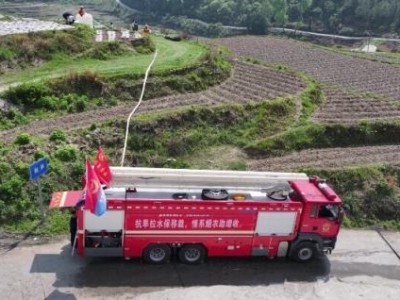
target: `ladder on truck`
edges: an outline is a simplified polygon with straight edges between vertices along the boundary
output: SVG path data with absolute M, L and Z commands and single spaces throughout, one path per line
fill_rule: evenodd
M 289 186 L 289 181 L 296 180 L 308 180 L 308 176 L 304 173 L 266 172 L 218 170 L 202 170 L 180 169 L 152 168 L 128 167 L 111 167 L 111 171 L 113 176 L 111 187 L 120 188 L 151 188 L 158 189 L 163 188 L 186 189 L 202 189 L 206 188 L 213 189 L 257 190 L 269 189 L 279 185 L 284 185 Z

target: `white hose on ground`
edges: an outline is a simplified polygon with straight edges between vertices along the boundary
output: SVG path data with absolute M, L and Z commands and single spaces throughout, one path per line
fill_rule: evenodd
M 157 49 L 154 54 L 153 60 L 151 62 L 146 71 L 144 80 L 141 94 L 139 100 L 137 104 L 130 114 L 127 120 L 126 128 L 124 145 L 121 162 L 121 168 L 122 166 L 123 168 L 126 151 L 129 132 L 129 130 L 130 120 L 133 115 L 141 104 L 144 94 L 147 80 L 150 70 L 155 61 L 158 54 L 158 53 Z

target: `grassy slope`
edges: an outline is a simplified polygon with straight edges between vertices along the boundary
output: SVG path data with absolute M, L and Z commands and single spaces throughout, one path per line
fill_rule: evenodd
M 0 77 L 0 85 L 9 85 L 18 82 L 23 83 L 33 81 L 39 81 L 56 77 L 61 77 L 72 72 L 79 73 L 90 70 L 104 76 L 112 77 L 124 74 L 144 74 L 145 71 L 152 59 L 153 55 L 132 53 L 131 55 L 126 55 L 108 60 L 84 59 L 73 59 L 63 56 L 37 67 L 27 70 L 12 72 L 6 74 Z M 163 71 L 186 66 L 192 64 L 202 57 L 207 51 L 206 47 L 194 42 L 173 42 L 165 39 L 159 36 L 153 36 L 152 38 L 158 50 L 158 56 L 156 62 L 153 67 L 153 72 Z
M 223 130 L 219 130 L 214 134 L 212 130 L 215 129 L 215 124 L 209 124 L 203 127 L 201 126 L 204 122 L 199 122 L 199 124 L 192 124 L 195 128 L 190 131 L 185 136 L 178 130 L 183 130 L 180 126 L 176 129 L 165 130 L 165 126 L 160 126 L 159 130 L 155 130 L 155 132 L 160 132 L 156 135 L 152 136 L 152 140 L 161 140 L 160 138 L 164 137 L 166 141 L 170 141 L 171 136 L 175 136 L 184 137 L 183 142 L 186 142 L 188 140 L 197 142 L 192 145 L 193 146 L 198 143 L 202 146 L 211 147 L 216 146 L 220 146 L 221 156 L 226 153 L 229 148 L 224 148 L 224 144 L 231 144 L 232 147 L 238 146 L 243 147 L 244 141 L 239 139 L 232 139 L 232 132 L 228 132 Z M 156 71 L 162 71 L 166 69 L 182 66 L 189 62 L 195 57 L 199 57 L 202 54 L 198 53 L 194 53 L 190 51 L 185 51 L 180 45 L 175 43 L 162 40 L 160 42 L 157 37 L 155 41 L 158 49 L 163 49 L 163 46 L 165 51 L 160 51 L 164 54 L 160 56 L 155 68 Z M 138 69 L 132 70 L 130 64 L 132 57 L 130 56 L 128 60 L 128 57 L 121 58 L 121 65 L 118 65 L 115 69 L 115 65 L 117 60 L 113 60 L 113 62 L 110 67 L 107 61 L 96 61 L 95 69 L 98 65 L 96 64 L 102 64 L 105 69 L 100 73 L 110 76 L 118 75 L 120 73 L 127 72 L 122 70 L 128 70 L 128 72 L 136 72 Z M 168 153 L 168 145 L 173 148 L 175 148 L 173 144 L 169 144 L 163 145 L 155 144 L 153 149 L 150 147 L 145 147 L 139 151 L 143 152 L 143 149 L 149 149 L 148 157 L 152 159 L 154 158 L 160 157 L 160 153 L 163 154 L 164 152 Z M 151 55 L 139 55 L 135 57 L 135 64 L 137 63 L 142 73 L 151 59 Z M 238 164 L 229 166 L 232 168 L 242 169 L 245 165 L 239 156 L 239 159 L 235 158 L 229 162 L 238 163 Z M 64 217 L 56 212 L 53 212 L 52 218 L 48 220 L 51 222 L 55 222 L 56 225 L 60 225 L 59 218 L 64 219 Z M 190 160 L 196 154 L 191 152 L 188 156 L 187 153 L 181 153 L 175 158 L 186 160 L 184 159 Z M 361 196 L 357 194 L 355 195 L 349 195 L 348 203 L 352 203 L 350 197 L 354 197 L 355 201 L 361 201 L 364 197 L 364 195 Z M 383 180 L 383 175 L 387 175 L 387 174 L 378 169 L 376 177 L 381 181 Z M 83 160 L 79 155 L 75 160 L 78 168 L 76 169 L 81 169 L 81 165 Z M 370 189 L 369 193 L 371 199 L 376 199 L 374 192 L 378 190 L 374 187 Z M 359 188 L 362 190 L 367 190 L 367 188 L 364 184 L 365 176 L 364 176 L 359 180 L 363 182 Z M 355 178 L 351 178 L 348 180 L 342 180 L 340 175 L 340 182 L 353 182 Z M 362 225 L 360 226 L 370 225 L 370 223 L 366 222 L 360 222 L 360 224 L 351 224 L 354 225 Z M 375 208 L 368 206 L 368 212 L 375 213 Z M 25 231 L 23 224 L 19 223 L 18 229 Z M 143 137 L 139 137 L 138 141 L 144 139 L 147 133 L 143 131 Z M 210 142 L 210 133 L 213 133 L 214 142 Z M 319 171 L 323 176 L 322 171 L 317 170 L 313 170 L 313 173 L 318 174 Z M 58 228 L 63 229 L 63 226 L 49 226 L 52 228 Z M 398 222 L 389 227 L 394 228 L 398 227 Z M 390 189 L 387 193 L 388 196 L 393 196 L 393 195 Z M 83 60 L 79 63 L 86 63 L 90 62 L 90 60 Z M 355 172 L 351 172 L 346 179 L 353 176 Z M 244 131 L 242 136 L 247 136 L 244 132 L 246 132 L 247 128 L 242 128 Z M 40 79 L 47 78 L 49 75 L 44 73 L 43 77 Z M 299 141 L 299 145 L 305 145 L 304 141 Z M 95 141 L 91 146 L 92 149 L 95 149 Z M 178 144 L 182 141 L 178 140 L 172 141 Z M 66 163 L 59 162 L 65 167 Z M 51 185 L 51 189 L 54 190 L 55 186 Z M 245 122 L 240 122 L 241 126 L 243 126 Z M 233 153 L 233 156 L 240 155 L 236 153 Z M 369 168 L 367 173 L 372 173 Z M 108 151 L 112 151 L 110 145 Z M 372 181 L 378 181 L 375 177 Z M 341 192 L 345 193 L 345 187 Z M 179 52 L 182 56 L 180 58 L 178 55 Z M 83 67 L 77 65 L 78 69 Z M 199 136 L 205 139 L 198 139 Z M 49 232 L 47 229 L 42 232 Z M 206 115 L 211 115 L 208 111 Z M 283 144 L 291 146 L 285 142 Z M 373 220 L 374 222 L 378 222 L 378 220 Z M 30 80 L 29 76 L 26 80 Z M 307 133 L 306 136 L 311 137 Z M 230 143 L 226 143 L 228 139 Z M 214 157 L 218 157 L 218 155 L 214 155 Z M 381 189 L 381 185 L 377 186 Z M 169 43 L 172 43 L 169 48 Z M 346 138 L 346 135 L 341 136 Z M 182 149 L 182 146 L 177 148 Z M 362 219 L 366 216 L 361 216 Z M 254 138 L 252 135 L 250 139 Z M 147 129 L 148 124 L 145 126 Z M 292 149 L 285 149 L 288 150 L 294 150 Z M 370 216 L 367 217 L 371 220 Z M 222 128 L 226 128 L 223 125 Z M 88 132 L 84 133 L 88 135 Z M 106 135 L 110 137 L 110 134 Z M 261 147 L 265 149 L 265 146 Z M 325 179 L 327 176 L 325 173 Z M 50 183 L 48 187 L 50 189 Z M 352 190 L 355 187 L 351 187 Z M 191 59 L 188 58 L 192 56 Z M 165 158 L 168 160 L 168 157 Z M 25 227 L 29 228 L 30 226 Z M 199 56 L 195 56 L 198 54 Z M 161 121 L 161 125 L 163 125 Z M 100 141 L 103 139 L 99 139 Z M 381 182 L 377 183 L 381 184 Z

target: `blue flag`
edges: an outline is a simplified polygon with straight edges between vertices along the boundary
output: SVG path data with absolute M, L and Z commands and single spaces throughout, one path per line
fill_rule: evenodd
M 95 209 L 95 214 L 96 216 L 100 216 L 104 214 L 106 210 L 107 206 L 106 200 L 106 196 L 104 191 L 101 187 L 99 192 Z

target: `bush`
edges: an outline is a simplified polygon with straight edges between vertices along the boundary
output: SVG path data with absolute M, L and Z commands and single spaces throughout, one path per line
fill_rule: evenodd
M 98 97 L 102 96 L 105 91 L 106 84 L 101 77 L 97 74 L 90 71 L 86 71 L 82 73 L 71 73 L 67 76 L 61 79 L 53 80 L 50 84 L 51 88 L 55 94 L 61 97 L 62 96 L 69 104 L 72 103 L 77 96 L 75 95 L 85 95 L 89 97 Z M 70 98 L 68 98 L 67 94 L 71 94 Z
M 154 43 L 149 36 L 145 36 L 139 41 L 141 42 L 135 41 L 137 40 L 132 41 L 132 45 L 138 54 L 149 54 L 154 52 L 156 48 Z
M 66 141 L 67 136 L 65 132 L 64 131 L 60 129 L 55 129 L 51 134 L 49 138 L 50 141 Z
M 170 27 L 179 29 L 187 33 L 195 35 L 207 36 L 214 37 L 227 36 L 228 32 L 221 23 L 209 24 L 200 20 L 195 19 L 191 19 L 183 16 L 169 16 L 163 18 L 162 21 L 164 24 Z
M 164 38 L 168 40 L 174 41 L 178 41 L 177 42 L 182 40 L 182 39 L 181 35 L 176 34 L 174 35 L 165 35 Z
M 39 100 L 43 97 L 50 96 L 51 92 L 50 88 L 46 84 L 39 82 L 41 83 L 28 83 L 20 85 L 16 87 L 11 88 L 4 93 L 4 97 L 10 102 L 16 105 L 22 105 L 25 109 L 32 110 L 36 108 L 40 108 L 39 104 Z
M 38 100 L 35 106 L 35 108 L 40 109 L 45 109 L 48 111 L 55 111 L 57 110 L 60 103 L 60 99 L 55 96 L 44 96 Z
M 37 160 L 41 159 L 42 158 L 47 157 L 47 153 L 45 151 L 41 150 L 37 150 L 34 154 L 34 159 Z
M 72 162 L 76 160 L 77 158 L 77 156 L 76 149 L 70 146 L 66 146 L 62 148 L 61 148 L 56 151 L 55 156 L 57 158 L 61 161 L 66 162 Z
M 86 107 L 86 101 L 82 99 L 78 99 L 75 104 L 75 108 L 77 112 L 81 112 L 85 111 Z
M 231 170 L 243 171 L 247 170 L 247 165 L 245 161 L 241 161 L 241 160 L 239 161 L 234 161 L 229 163 L 228 165 L 228 169 Z
M 85 52 L 84 57 L 101 60 L 106 60 L 116 56 L 119 56 L 129 52 L 133 49 L 129 49 L 127 45 L 120 42 L 99 42 L 101 43 L 96 43 L 94 47 Z
M 15 143 L 19 145 L 25 145 L 30 143 L 31 141 L 31 135 L 28 133 L 22 133 L 18 135 L 15 140 Z

